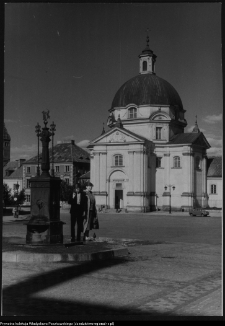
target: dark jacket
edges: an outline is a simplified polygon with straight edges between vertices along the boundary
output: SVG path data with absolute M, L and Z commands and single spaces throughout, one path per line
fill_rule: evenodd
M 76 192 L 74 199 L 72 193 L 69 199 L 67 203 L 71 205 L 70 212 L 71 215 L 76 214 L 78 213 L 83 215 L 84 211 L 86 215 L 86 211 L 87 209 L 86 198 L 86 193 L 85 195 L 82 191 L 81 194 L 81 200 L 80 204 L 77 204 L 77 194 Z

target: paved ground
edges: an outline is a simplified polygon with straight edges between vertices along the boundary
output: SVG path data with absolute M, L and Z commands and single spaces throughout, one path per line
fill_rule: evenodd
M 177 318 L 186 319 L 198 316 L 205 318 L 222 315 L 221 290 L 221 248 L 222 238 L 221 233 L 222 225 L 221 217 L 217 216 L 205 217 L 190 217 L 185 213 L 163 214 L 99 214 L 100 225 L 101 229 L 96 232 L 98 237 L 127 247 L 130 255 L 106 261 L 75 263 L 57 263 L 39 264 L 11 263 L 3 262 L 3 315 L 12 318 L 36 316 L 41 320 L 47 319 L 78 320 L 82 321 L 103 320 L 111 321 L 122 320 L 143 320 Z M 25 237 L 26 227 L 21 222 L 10 222 L 10 217 L 3 220 L 3 236 L 10 237 L 17 235 Z M 67 223 L 64 227 L 64 235 L 69 237 L 69 216 L 67 210 L 61 210 L 61 219 Z

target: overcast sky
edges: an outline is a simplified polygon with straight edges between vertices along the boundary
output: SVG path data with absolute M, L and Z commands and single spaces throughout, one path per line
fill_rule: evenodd
M 56 125 L 55 141 L 72 138 L 79 145 L 84 145 L 101 134 L 104 121 L 107 131 L 106 122 L 114 95 L 124 82 L 139 74 L 139 55 L 146 45 L 146 28 L 150 29 L 150 47 L 157 56 L 156 67 L 156 74 L 173 85 L 180 95 L 185 112 L 185 117 L 188 123 L 185 132 L 190 132 L 193 128 L 197 114 L 199 129 L 203 131 L 212 148 L 208 151 L 208 155 L 222 155 L 222 102 L 221 5 L 217 3 L 178 3 L 114 4 L 38 3 L 7 3 L 5 7 L 5 69 L 4 120 L 8 131 L 11 136 L 11 160 L 31 157 L 37 154 L 37 139 L 34 126 L 39 122 L 42 126 L 42 110 L 50 110 L 50 124 L 53 120 Z

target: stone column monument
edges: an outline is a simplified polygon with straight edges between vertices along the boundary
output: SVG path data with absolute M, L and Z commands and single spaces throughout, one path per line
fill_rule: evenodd
M 57 177 L 51 176 L 49 172 L 50 168 L 49 155 L 49 143 L 54 134 L 55 128 L 53 128 L 52 134 L 47 126 L 49 117 L 49 111 L 43 113 L 44 127 L 39 129 L 38 137 L 41 136 L 42 148 L 41 167 L 42 173 L 37 173 L 36 177 L 30 178 L 31 196 L 31 218 L 27 225 L 26 243 L 35 245 L 40 244 L 52 244 L 63 243 L 63 226 L 64 222 L 60 221 L 60 187 L 61 179 Z

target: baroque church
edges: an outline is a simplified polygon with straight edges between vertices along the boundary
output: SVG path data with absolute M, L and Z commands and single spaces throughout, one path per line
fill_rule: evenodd
M 105 132 L 104 127 L 102 134 L 91 142 L 89 146 L 91 157 L 91 169 L 90 178 L 94 186 L 93 190 L 98 207 L 115 208 L 125 209 L 127 211 L 138 211 L 145 212 L 159 209 L 164 210 L 179 210 L 186 211 L 193 207 L 208 207 L 207 182 L 207 149 L 211 148 L 204 135 L 199 129 L 196 121 L 192 133 L 185 133 L 184 129 L 187 125 L 185 118 L 185 113 L 180 96 L 172 85 L 165 80 L 157 76 L 155 66 L 157 57 L 149 47 L 149 38 L 147 37 L 146 47 L 139 56 L 139 74 L 123 84 L 116 93 L 111 106 L 107 123 L 109 131 Z

